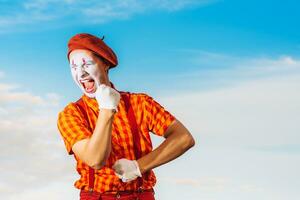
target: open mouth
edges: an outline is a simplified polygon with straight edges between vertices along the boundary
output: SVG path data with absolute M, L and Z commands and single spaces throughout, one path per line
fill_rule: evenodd
M 89 93 L 94 93 L 96 89 L 95 86 L 95 81 L 92 79 L 86 79 L 84 80 L 80 80 L 80 82 L 83 86 L 86 92 Z

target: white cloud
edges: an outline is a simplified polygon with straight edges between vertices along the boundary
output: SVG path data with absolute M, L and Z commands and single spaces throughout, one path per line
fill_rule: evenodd
M 71 193 L 71 188 L 69 183 L 67 181 L 61 182 L 62 181 L 57 181 L 43 187 L 37 188 L 32 188 L 20 193 L 13 192 L 11 196 L 6 199 L 11 200 L 16 200 L 20 199 L 25 200 L 41 200 L 39 199 L 48 200 L 54 200 L 75 199 L 79 199 L 79 193 L 75 188 Z M 69 188 L 70 192 L 66 192 L 66 188 Z M 73 180 L 69 179 L 68 181 L 70 182 Z
M 170 11 L 174 11 L 179 10 L 186 7 L 198 6 L 200 5 L 204 6 L 205 5 L 214 3 L 220 1 L 218 0 L 179 0 L 175 1 L 169 0 L 156 0 L 151 2 L 156 2 L 153 4 L 156 4 L 162 9 L 168 10 Z
M 8 91 L 12 89 L 18 88 L 18 86 L 17 85 L 7 84 L 0 83 L 0 92 L 4 92 Z
M 176 93 L 169 96 L 154 97 L 180 120 L 189 129 L 196 139 L 196 146 L 182 157 L 157 170 L 158 179 L 157 192 L 160 199 L 167 199 L 173 195 L 175 199 L 187 198 L 192 199 L 239 199 L 283 199 L 286 194 L 296 198 L 297 192 L 295 186 L 300 177 L 298 171 L 300 166 L 298 149 L 289 147 L 299 146 L 299 136 L 300 84 L 299 61 L 289 56 L 284 56 L 276 59 L 260 58 L 245 59 L 234 67 L 218 74 L 218 78 L 228 78 L 241 73 L 245 77 L 254 69 L 263 75 L 258 79 L 253 76 L 246 80 L 236 79 L 231 86 L 216 88 L 212 90 Z M 34 199 L 46 194 L 49 199 L 75 199 L 78 192 L 72 185 L 77 178 L 73 158 L 68 156 L 56 128 L 56 119 L 59 108 L 60 97 L 56 94 L 47 94 L 40 96 L 20 92 L 21 88 L 1 83 L 0 92 L 5 95 L 0 97 L 0 142 L 0 170 L 7 172 L 0 175 L 0 189 L 1 195 L 15 199 Z M 68 190 L 65 197 L 55 195 L 63 190 Z M 12 195 L 16 190 L 24 192 Z M 219 58 L 229 59 L 220 54 Z M 57 186 L 57 182 L 63 183 Z
M 204 177 L 194 178 L 187 178 L 167 177 L 163 177 L 158 180 L 168 183 L 166 184 L 174 184 L 178 185 L 179 188 L 181 184 L 182 185 L 195 187 L 197 188 L 193 188 L 197 190 L 197 189 L 213 191 L 219 191 L 225 189 L 230 183 L 230 179 L 229 179 L 226 177 L 208 177 L 202 176 Z
M 244 192 L 262 192 L 263 190 L 263 189 L 254 185 L 244 185 L 240 186 L 240 189 Z
M 216 2 L 216 0 L 190 0 L 186 1 L 178 0 L 174 1 L 166 0 L 143 1 L 131 0 L 122 1 L 98 2 L 99 3 L 94 2 L 94 5 L 82 10 L 84 15 L 89 16 L 88 20 L 94 22 L 105 22 L 114 19 L 126 19 L 136 14 L 140 14 L 145 12 L 158 11 L 166 11 L 171 12 L 183 9 L 190 7 L 203 6 L 212 3 Z M 97 17 L 99 18 L 92 18 Z
M 11 199 L 19 199 L 17 198 L 12 198 L 12 194 L 17 193 L 14 191 L 30 191 L 31 187 L 37 190 L 57 182 L 66 182 L 66 179 L 72 176 L 73 167 L 71 158 L 67 158 L 63 144 L 56 127 L 56 121 L 58 110 L 58 102 L 61 98 L 56 94 L 51 93 L 44 96 L 39 96 L 26 92 L 21 92 L 24 88 L 4 83 L 0 85 L 1 96 L 0 97 L 0 139 L 1 143 L 0 148 L 0 170 L 6 173 L 1 173 L 0 184 L 1 197 L 7 199 L 11 196 Z M 30 198 L 21 198 L 24 199 L 32 199 Z
M 200 50 L 188 49 L 179 50 L 179 51 L 188 55 L 189 60 L 193 65 L 197 66 L 199 70 L 194 71 L 180 74 L 179 77 L 183 77 L 212 76 L 223 78 L 222 77 L 230 78 L 234 76 L 239 80 L 247 78 L 251 78 L 261 76 L 266 77 L 270 77 L 273 75 L 282 75 L 287 73 L 292 74 L 296 73 L 300 73 L 300 60 L 288 55 L 283 55 L 276 58 L 272 58 L 264 56 L 258 57 L 244 57 L 236 56 L 204 51 Z
M 60 98 L 58 94 L 53 93 L 49 93 L 45 95 L 45 98 L 44 98 L 40 96 L 34 95 L 30 93 L 22 91 L 22 89 L 19 85 L 13 84 L 6 84 L 0 83 L 0 90 L 1 94 L 0 101 L 1 104 L 31 104 L 37 106 L 41 106 L 58 105 L 58 102 Z
M 282 56 L 277 59 L 276 60 L 268 58 L 259 58 L 246 61 L 236 64 L 236 68 L 240 70 L 243 70 L 248 69 L 245 73 L 259 74 L 263 73 L 267 73 L 267 75 L 270 75 L 270 73 L 286 73 L 286 72 L 290 73 L 299 72 L 300 70 L 300 60 L 295 59 L 290 56 Z
M 175 94 L 179 90 L 180 90 L 192 93 L 195 89 L 200 91 L 234 87 L 237 85 L 257 80 L 274 79 L 287 76 L 300 74 L 300 59 L 288 55 L 284 55 L 276 57 L 259 56 L 257 57 L 244 57 L 194 50 L 187 49 L 179 51 L 183 56 L 187 58 L 185 64 L 189 66 L 189 67 L 184 66 L 180 67 L 184 70 L 170 74 L 170 80 L 165 83 Z M 172 86 L 176 85 L 176 87 Z
M 235 62 L 238 59 L 231 59 L 233 66 L 226 69 L 201 71 L 177 75 L 176 81 L 183 82 L 187 79 L 192 81 L 194 85 L 205 81 L 213 83 L 220 80 L 231 83 L 224 85 L 220 84 L 213 89 L 199 92 L 188 90 L 186 92 L 172 95 L 164 100 L 170 108 L 192 126 L 194 132 L 204 134 L 211 139 L 213 138 L 223 144 L 252 145 L 250 144 L 262 145 L 273 144 L 271 145 L 288 144 L 293 143 L 300 139 L 297 133 L 300 129 L 299 123 L 300 93 L 300 61 L 288 56 L 282 56 L 277 59 L 257 58 Z M 187 112 L 182 113 L 183 109 Z
M 61 1 L 57 0 L 28 0 L 23 2 L 11 3 L 7 3 L 7 8 L 5 14 L 0 15 L 0 27 L 11 27 L 15 25 L 28 24 L 32 24 L 56 20 L 61 20 L 66 17 L 71 17 L 85 23 L 104 23 L 116 19 L 120 20 L 132 17 L 137 14 L 159 10 L 164 11 L 175 11 L 191 7 L 201 6 L 216 2 L 216 0 L 187 0 L 189 1 L 177 0 L 173 1 L 169 0 L 140 1 L 136 0 L 120 0 L 104 1 L 94 0 L 88 1 L 66 0 Z M 2 32 L 7 31 L 2 29 Z
M 178 199 L 262 199 L 282 199 L 286 196 L 293 198 L 299 196 L 298 190 L 294 186 L 298 184 L 299 176 L 298 169 L 300 165 L 299 155 L 300 127 L 299 123 L 300 97 L 300 61 L 290 56 L 281 56 L 277 58 L 242 58 L 206 52 L 202 59 L 196 60 L 200 66 L 208 64 L 217 67 L 213 70 L 202 70 L 179 74 L 174 79 L 176 86 L 181 86 L 177 83 L 192 82 L 193 89 L 204 82 L 210 84 L 222 80 L 230 83 L 225 85 L 221 83 L 212 88 L 204 90 L 193 90 L 187 87 L 180 90 L 169 92 L 163 96 L 155 97 L 164 107 L 172 113 L 189 129 L 196 139 L 196 146 L 180 158 L 157 169 L 159 189 L 161 198 L 168 198 L 170 194 L 166 190 L 176 190 L 176 194 L 171 198 Z M 221 183 L 207 178 L 215 178 L 222 177 L 226 180 Z M 190 197 L 184 192 L 189 191 Z M 222 64 L 220 68 L 215 66 Z

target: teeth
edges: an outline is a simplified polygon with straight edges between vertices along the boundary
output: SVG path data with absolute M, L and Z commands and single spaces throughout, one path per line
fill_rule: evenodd
M 79 81 L 83 83 L 91 81 L 93 79 L 89 79 L 87 80 L 81 80 Z

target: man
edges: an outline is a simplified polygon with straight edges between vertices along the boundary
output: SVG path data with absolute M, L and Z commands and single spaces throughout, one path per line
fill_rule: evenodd
M 78 101 L 70 103 L 59 113 L 57 125 L 69 154 L 73 154 L 77 162 L 77 171 L 81 178 L 75 182 L 74 186 L 80 190 L 80 199 L 131 199 L 135 197 L 139 199 L 154 200 L 154 192 L 153 188 L 156 182 L 156 178 L 152 169 L 170 161 L 178 157 L 194 145 L 193 137 L 183 124 L 150 96 L 144 93 L 134 93 L 118 91 L 109 79 L 108 72 L 118 64 L 117 57 L 111 48 L 106 45 L 102 39 L 90 34 L 82 33 L 74 36 L 69 40 L 67 56 L 70 64 L 72 77 L 84 94 Z M 149 132 L 165 137 L 165 141 L 153 150 Z

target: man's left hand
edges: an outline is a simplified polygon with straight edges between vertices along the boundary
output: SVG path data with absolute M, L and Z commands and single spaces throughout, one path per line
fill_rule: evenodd
M 138 164 L 136 160 L 130 160 L 123 158 L 118 160 L 117 160 L 113 166 L 111 167 L 115 170 L 115 174 L 124 182 L 128 182 L 134 180 L 138 177 L 142 177 Z

